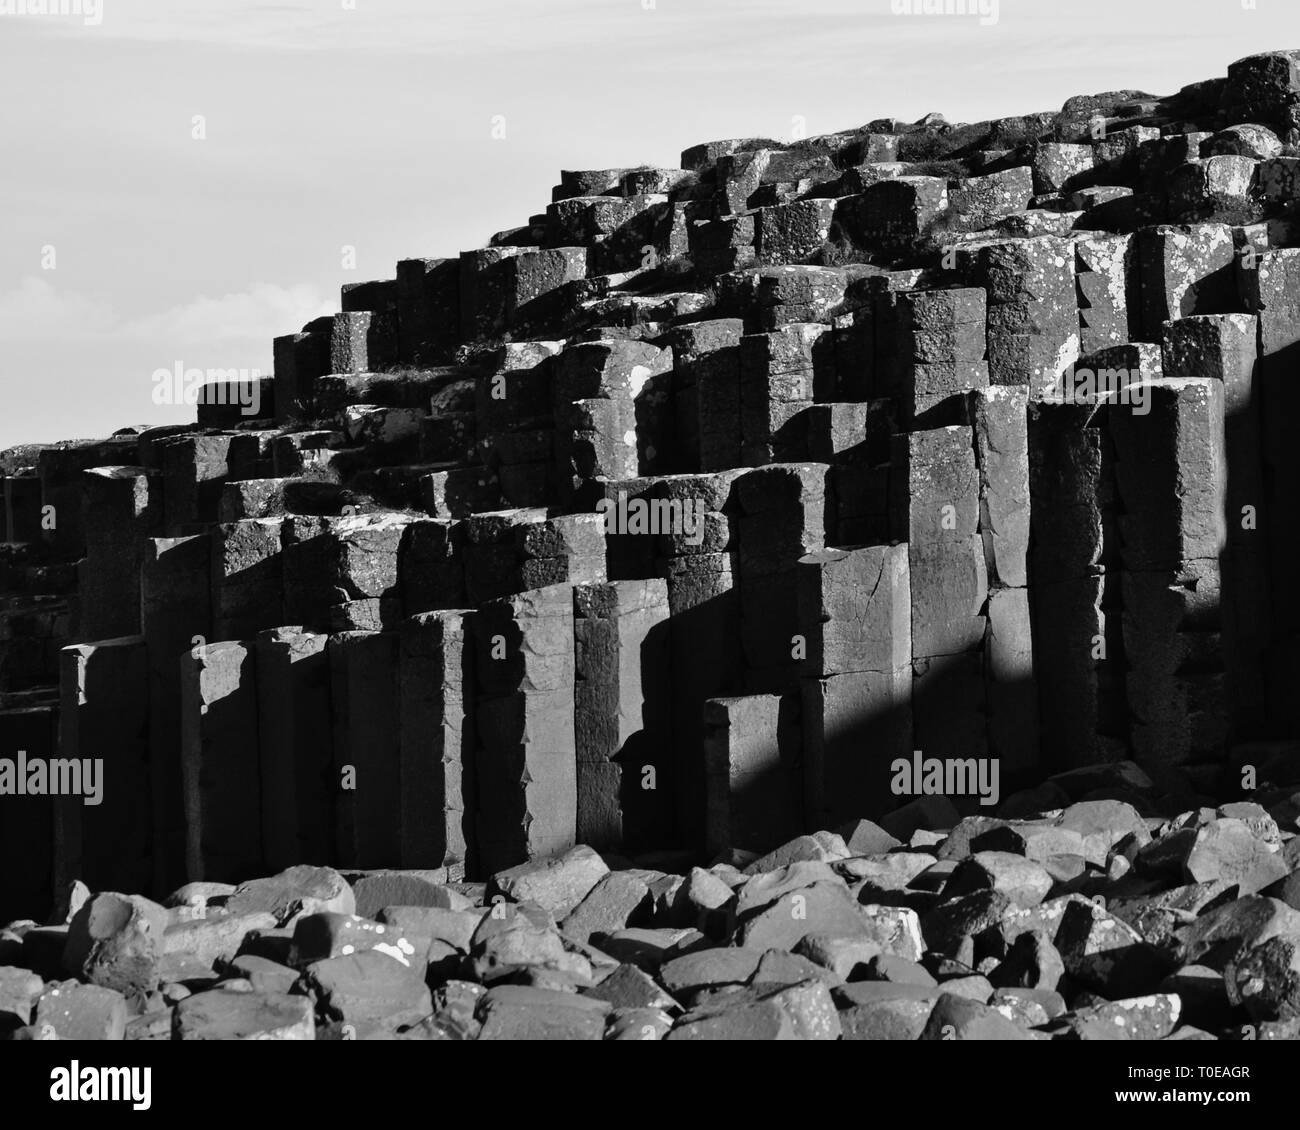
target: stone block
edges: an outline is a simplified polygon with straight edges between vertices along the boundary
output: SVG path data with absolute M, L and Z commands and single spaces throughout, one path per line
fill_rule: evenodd
M 259 634 L 254 641 L 259 735 L 261 746 L 262 839 L 267 868 L 278 871 L 307 859 L 325 865 L 334 859 L 334 766 L 328 637 L 291 628 L 277 628 Z
M 143 637 L 136 636 L 64 648 L 61 654 L 60 756 L 80 768 L 81 791 L 56 800 L 56 881 L 60 887 L 80 878 L 96 890 L 143 890 L 151 886 L 154 847 L 150 793 L 148 655 Z
M 1231 312 L 1237 305 L 1234 267 L 1236 254 L 1231 229 L 1223 224 L 1206 223 L 1181 226 L 1163 225 L 1141 231 L 1136 243 L 1137 265 L 1141 284 L 1142 340 L 1158 343 L 1163 323 L 1192 315 Z
M 488 872 L 551 855 L 573 846 L 576 826 L 577 794 L 574 725 L 573 605 L 570 585 L 557 585 L 487 603 L 474 618 L 475 669 L 477 686 L 475 775 L 479 797 L 476 830 L 481 867 Z
M 798 703 L 793 696 L 753 695 L 739 698 L 710 699 L 705 705 L 705 755 L 707 798 L 707 849 L 710 855 L 736 848 L 760 853 L 796 835 L 802 820 L 802 792 L 799 759 Z
M 671 738 L 671 692 L 668 587 L 663 579 L 580 586 L 574 588 L 575 708 L 574 725 L 578 763 L 612 766 L 606 773 L 591 771 L 578 779 L 577 839 L 601 851 L 627 845 L 664 843 L 672 827 L 673 766 L 667 756 Z
M 1146 382 L 1135 389 L 1146 394 L 1129 405 L 1113 404 L 1108 423 L 1115 444 L 1118 493 L 1122 509 L 1119 519 L 1122 561 L 1127 570 L 1157 570 L 1177 567 L 1183 561 L 1216 558 L 1225 545 L 1224 498 L 1226 471 L 1223 447 L 1223 382 L 1196 378 L 1181 378 Z
M 799 620 L 807 640 L 809 665 L 814 674 L 825 675 L 867 671 L 890 672 L 906 667 L 911 659 L 910 596 L 907 549 L 905 545 L 863 547 L 851 550 L 828 548 L 800 558 L 797 570 Z
M 802 681 L 802 706 L 805 827 L 827 827 L 871 813 L 880 813 L 889 807 L 890 764 L 896 757 L 909 757 L 912 749 L 912 675 L 910 662 L 897 669 L 850 672 Z
M 327 652 L 330 669 L 333 728 L 335 807 L 335 846 L 338 865 L 347 868 L 395 867 L 400 863 L 402 795 L 400 749 L 399 638 L 396 632 L 351 631 L 330 636 Z
M 273 518 L 246 520 L 214 527 L 211 536 L 212 603 L 213 631 L 218 640 L 239 640 L 278 625 L 284 616 L 282 561 L 281 519 Z
M 181 763 L 185 802 L 186 846 L 186 872 L 189 880 L 226 882 L 242 879 L 264 870 L 261 828 L 261 779 L 255 656 L 251 646 L 236 642 L 221 642 L 194 647 L 181 655 Z
M 1027 584 L 1027 559 L 1030 529 L 1030 509 L 1027 389 L 1002 386 L 972 393 L 970 399 L 980 498 L 980 527 L 990 584 L 1021 588 Z
M 191 649 L 202 646 L 212 637 L 210 537 L 200 535 L 176 539 L 152 539 L 144 543 L 140 580 L 143 632 L 148 653 L 149 753 L 154 890 L 172 890 L 184 880 L 185 836 L 181 746 L 181 657 Z
M 400 636 L 400 702 L 401 862 L 404 867 L 445 867 L 473 863 L 473 818 L 474 808 L 473 661 L 465 611 L 451 610 L 415 615 L 403 623 Z

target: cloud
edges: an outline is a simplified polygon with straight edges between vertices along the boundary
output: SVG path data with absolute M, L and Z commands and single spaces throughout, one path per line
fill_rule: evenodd
M 887 0 L 770 0 L 473 0 L 460 3 L 444 0 L 289 0 L 269 4 L 258 0 L 193 0 L 165 5 L 153 0 L 103 0 L 104 20 L 83 34 L 148 43 L 186 43 L 289 52 L 337 51 L 414 54 L 459 59 L 467 53 L 495 58 L 507 53 L 526 54 L 620 44 L 634 55 L 650 41 L 672 52 L 686 45 L 678 38 L 685 32 L 724 41 L 776 28 L 819 36 L 828 18 L 880 24 L 892 20 Z M 34 21 L 80 31 L 80 21 Z
M 202 296 L 168 310 L 134 319 L 122 325 L 114 335 L 125 339 L 206 342 L 271 338 L 290 332 L 314 318 L 333 312 L 333 308 L 313 286 L 301 285 L 287 288 L 267 283 L 256 283 L 247 291 L 214 298 Z
M 322 0 L 286 0 L 269 4 L 256 0 L 187 0 L 179 4 L 160 5 L 154 0 L 103 0 L 103 20 L 89 30 L 100 36 L 144 42 L 217 44 L 247 49 L 272 49 L 281 51 L 356 50 L 454 54 L 466 46 L 490 42 L 495 50 L 537 47 L 536 26 L 545 28 L 554 43 L 565 42 L 566 34 L 591 31 L 594 21 L 608 22 L 609 5 L 594 4 L 592 0 L 481 0 L 453 8 L 444 0 Z M 26 24 L 80 29 L 81 20 L 29 20 Z M 640 12 L 639 0 L 629 0 L 632 5 Z
M 268 283 L 254 283 L 248 290 L 215 298 L 201 296 L 163 311 L 127 319 L 118 315 L 110 304 L 73 291 L 59 291 L 48 279 L 27 275 L 13 290 L 0 294 L 0 340 L 96 339 L 112 341 L 199 345 L 236 341 L 264 341 L 294 330 L 311 319 L 331 312 L 332 308 L 316 288 L 306 285 L 284 287 Z
M 46 339 L 71 336 L 95 336 L 110 332 L 117 320 L 110 304 L 73 292 L 60 292 L 47 279 L 37 276 L 25 276 L 14 290 L 0 294 L 0 340 Z

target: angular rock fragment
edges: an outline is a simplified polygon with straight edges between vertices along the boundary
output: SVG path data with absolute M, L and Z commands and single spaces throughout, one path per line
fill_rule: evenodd
M 39 1032 L 49 1028 L 57 1040 L 123 1040 L 128 1017 L 128 1005 L 122 994 L 104 986 L 78 984 L 75 980 L 48 985 L 37 1001 L 31 1025 Z
M 550 913 L 565 916 L 577 908 L 596 886 L 610 873 L 610 869 L 596 852 L 585 846 L 577 846 L 558 858 L 519 865 L 493 876 L 493 885 L 514 902 L 533 902 Z
M 350 1027 L 353 1037 L 359 1039 L 390 1035 L 400 1027 L 416 1023 L 432 1013 L 432 999 L 422 980 L 408 968 L 375 949 L 358 953 L 334 957 L 311 964 L 304 970 L 303 983 L 320 1016 Z
M 175 1009 L 172 1032 L 175 1040 L 314 1040 L 316 1031 L 311 1001 L 306 997 L 262 990 L 243 992 L 219 989 L 185 998 Z
M 569 993 L 511 985 L 493 987 L 481 1000 L 482 1028 L 477 1038 L 482 1040 L 602 1040 L 610 1007 L 605 1001 Z
M 165 951 L 166 912 L 161 906 L 139 896 L 104 893 L 89 899 L 71 920 L 64 963 L 68 970 L 89 983 L 116 990 L 132 1000 L 141 1001 L 158 986 L 160 961 Z
M 982 851 L 974 854 L 958 866 L 945 887 L 945 895 L 957 896 L 983 889 L 1002 891 L 1015 905 L 1029 907 L 1039 904 L 1053 887 L 1052 878 L 1041 865 L 1008 852 Z
M 1068 973 L 1081 982 L 1097 989 L 1121 995 L 1129 995 L 1157 982 L 1164 971 L 1162 958 L 1141 936 L 1123 921 L 1090 903 L 1077 901 L 1066 908 L 1055 937 L 1055 943 Z
M 918 1039 L 925 1040 L 1026 1040 L 1032 1038 L 1026 1031 L 1005 1018 L 994 1008 L 953 994 L 941 993 Z
M 0 1027 L 6 1030 L 15 1026 L 24 1026 L 30 1023 L 34 1008 L 44 989 L 44 983 L 40 977 L 27 970 L 6 966 L 0 968 Z
M 679 995 L 689 991 L 728 985 L 741 985 L 750 980 L 763 956 L 763 951 L 745 947 L 731 947 L 706 950 L 673 958 L 659 969 L 658 979 L 670 993 Z
M 1158 994 L 1149 996 L 1128 998 L 1076 1010 L 1057 1019 L 1049 1030 L 1058 1039 L 1101 1040 L 1146 1040 L 1163 1039 L 1172 1033 L 1181 1015 L 1181 998 L 1172 994 Z

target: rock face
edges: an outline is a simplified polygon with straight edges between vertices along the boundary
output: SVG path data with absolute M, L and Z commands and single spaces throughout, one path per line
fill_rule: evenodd
M 1300 51 L 1241 59 L 1220 79 L 1159 99 L 1131 90 L 1071 99 L 1059 113 L 966 125 L 881 119 L 859 130 L 792 143 L 744 138 L 689 147 L 677 167 L 565 171 L 547 209 L 477 251 L 397 263 L 394 277 L 344 286 L 340 311 L 275 340 L 275 378 L 207 384 L 194 425 L 125 429 L 109 437 L 0 452 L 0 922 L 0 1037 L 98 1039 L 1155 1039 L 1294 1032 L 1300 1004 L 1300 715 L 1296 711 L 1300 455 L 1285 422 L 1300 411 L 1294 368 L 1300 349 Z

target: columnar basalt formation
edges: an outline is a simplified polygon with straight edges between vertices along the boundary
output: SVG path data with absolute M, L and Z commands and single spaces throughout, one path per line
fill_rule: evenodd
M 1296 710 L 1298 448 L 1290 435 L 1300 328 L 1300 52 L 1273 52 L 1165 98 L 1128 91 L 1071 99 L 1060 112 L 971 124 L 886 120 L 808 140 L 737 139 L 687 148 L 678 167 L 564 171 L 545 209 L 476 250 L 399 262 L 393 278 L 345 285 L 339 311 L 274 340 L 275 379 L 206 388 L 194 426 L 128 427 L 109 437 L 0 452 L 0 922 L 0 1031 L 108 1038 L 951 1038 L 1207 1038 L 1251 1024 L 1262 1038 L 1300 1034 L 1300 716 Z

